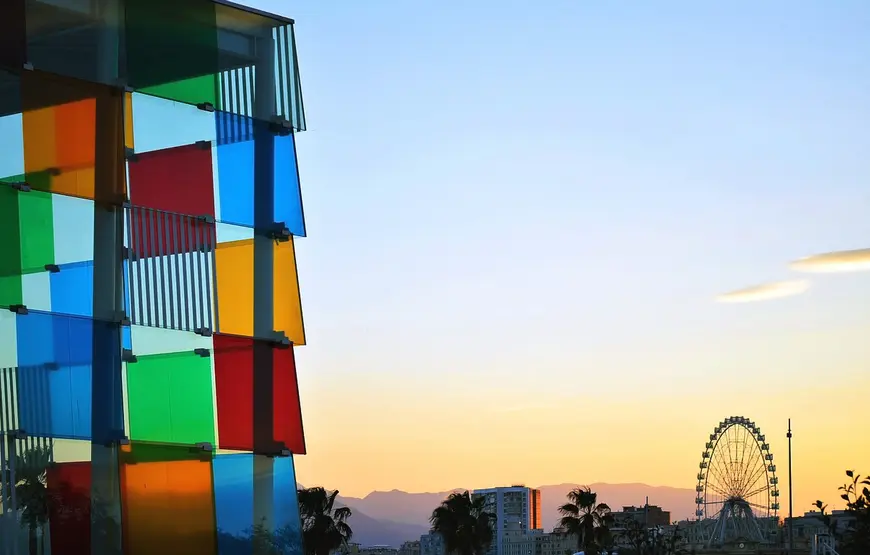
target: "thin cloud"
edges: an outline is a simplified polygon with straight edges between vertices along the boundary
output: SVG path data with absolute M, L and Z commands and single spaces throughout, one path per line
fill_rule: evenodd
M 790 268 L 795 271 L 817 273 L 835 273 L 865 271 L 870 271 L 870 249 L 858 249 L 843 251 L 831 252 L 802 258 L 791 263 Z
M 809 282 L 802 280 L 785 281 L 768 283 L 754 286 L 722 294 L 716 297 L 716 301 L 722 303 L 739 303 L 754 302 L 788 297 L 798 295 L 806 291 L 809 287 Z

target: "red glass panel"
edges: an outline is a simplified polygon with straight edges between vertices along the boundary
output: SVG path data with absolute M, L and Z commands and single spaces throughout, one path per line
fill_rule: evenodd
M 143 153 L 135 155 L 129 164 L 130 198 L 133 205 L 195 216 L 215 216 L 211 143 L 197 144 Z
M 275 440 L 284 443 L 285 447 L 295 454 L 306 454 L 304 434 L 294 352 L 293 347 L 277 348 L 273 348 L 273 397 L 274 425 L 273 432 Z
M 66 555 L 91 555 L 91 501 L 90 497 L 91 483 L 91 462 L 75 462 L 50 465 L 46 473 L 46 483 L 48 498 L 49 519 L 51 530 L 51 549 L 53 553 L 62 553 Z
M 275 450 L 277 444 L 282 444 L 294 454 L 306 454 L 294 357 L 292 347 L 270 346 L 272 362 L 271 383 L 271 406 L 255 402 L 254 375 L 255 348 L 265 344 L 249 338 L 242 338 L 216 334 L 214 338 L 214 355 L 217 410 L 219 433 L 219 448 L 266 453 Z M 272 445 L 263 445 L 256 439 L 263 435 L 254 433 L 255 423 L 264 419 L 272 424 Z M 271 417 L 255 413 L 263 410 L 271 410 Z
M 195 219 L 200 216 L 208 216 L 213 220 L 215 213 L 211 148 L 208 144 L 195 144 L 136 155 L 129 165 L 130 193 L 131 203 L 135 206 L 130 215 L 131 240 L 134 251 L 140 257 L 158 256 L 193 251 L 211 245 L 214 234 L 214 224 Z

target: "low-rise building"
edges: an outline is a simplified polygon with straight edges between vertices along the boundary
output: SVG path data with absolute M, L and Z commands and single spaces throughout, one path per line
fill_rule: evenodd
M 420 555 L 446 555 L 446 549 L 441 535 L 440 534 L 429 532 L 431 533 L 421 536 L 419 541 Z
M 419 539 L 415 541 L 407 541 L 402 544 L 398 551 L 398 555 L 421 555 L 421 543 Z

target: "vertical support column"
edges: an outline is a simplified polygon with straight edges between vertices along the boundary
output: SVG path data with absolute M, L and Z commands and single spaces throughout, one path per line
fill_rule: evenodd
M 274 204 L 274 137 L 268 125 L 274 114 L 275 96 L 274 46 L 270 32 L 265 30 L 262 37 L 258 38 L 257 49 L 258 58 L 255 68 L 255 88 L 253 112 L 256 119 L 253 126 L 254 134 L 254 225 L 254 336 L 262 338 L 271 336 L 274 322 L 273 308 L 274 245 L 268 230 L 273 226 Z M 254 342 L 253 404 L 254 444 L 256 452 L 270 451 L 272 447 L 273 431 L 273 358 L 271 345 L 261 342 Z M 274 506 L 272 478 L 274 459 L 263 457 L 254 457 L 254 522 L 272 530 Z
M 124 215 L 122 205 L 125 200 L 121 194 L 125 180 L 124 150 L 125 144 L 124 89 L 112 88 L 109 94 L 99 94 L 96 109 L 94 228 L 94 319 L 116 323 L 123 311 L 123 245 Z M 119 406 L 121 402 L 121 360 L 108 354 L 117 352 L 121 344 L 121 328 L 119 322 L 106 329 L 95 325 L 93 337 L 92 410 L 93 441 L 91 447 L 91 551 L 92 555 L 122 555 L 121 535 L 110 531 L 121 529 L 121 518 L 118 440 L 123 427 L 123 408 Z M 120 25 L 108 25 L 113 21 L 120 23 L 121 13 L 115 0 L 101 0 L 100 5 L 105 21 L 100 42 L 100 82 L 116 83 L 118 68 L 118 46 Z

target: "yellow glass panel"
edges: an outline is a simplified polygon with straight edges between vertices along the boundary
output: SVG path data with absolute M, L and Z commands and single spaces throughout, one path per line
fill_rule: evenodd
M 121 476 L 125 555 L 152 555 L 162 553 L 183 553 L 187 555 L 213 555 L 216 551 L 214 504 L 210 461 L 188 461 L 158 462 L 123 464 Z
M 278 244 L 275 248 L 273 275 L 274 329 L 283 331 L 292 343 L 299 345 L 305 345 L 305 337 L 294 243 L 292 237 L 290 241 Z
M 220 332 L 226 334 L 254 337 L 254 317 L 253 312 L 254 290 L 254 245 L 252 239 L 217 244 L 216 253 L 217 281 L 217 298 Z M 305 345 L 305 338 L 294 246 L 292 239 L 288 242 L 276 243 L 273 252 L 273 330 L 282 331 L 296 345 Z
M 220 332 L 228 334 L 253 337 L 253 306 L 254 294 L 253 277 L 254 259 L 253 240 L 242 240 L 217 244 L 216 252 L 217 288 L 217 298 Z

